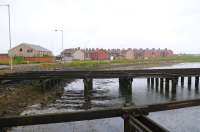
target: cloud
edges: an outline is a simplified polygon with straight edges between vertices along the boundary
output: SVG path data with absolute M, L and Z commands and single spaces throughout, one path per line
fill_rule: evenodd
M 200 30 L 199 29 L 200 2 L 197 0 L 186 1 L 188 0 L 142 0 L 138 1 L 128 0 L 61 0 L 18 0 L 12 1 L 10 0 L 12 17 L 12 29 L 13 47 L 19 43 L 24 41 L 39 44 L 54 51 L 54 53 L 59 53 L 60 49 L 59 45 L 61 35 L 52 31 L 56 28 L 64 30 L 64 48 L 81 46 L 82 47 L 105 47 L 103 48 L 127 47 L 152 48 L 150 47 L 160 48 L 165 47 L 170 48 L 178 52 L 198 52 L 196 49 L 200 48 L 198 44 L 200 40 L 198 36 Z M 0 17 L 3 18 L 0 22 L 0 48 L 0 52 L 6 52 L 8 48 L 4 44 L 8 44 L 8 37 L 6 37 L 7 31 L 7 19 L 6 10 L 0 7 Z M 6 3 L 6 0 L 0 0 L 0 3 Z

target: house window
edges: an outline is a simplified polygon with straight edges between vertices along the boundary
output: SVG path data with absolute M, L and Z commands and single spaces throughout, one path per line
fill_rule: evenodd
M 23 51 L 21 47 L 19 51 L 22 52 Z
M 32 49 L 28 49 L 27 52 L 28 53 L 32 53 L 34 51 Z

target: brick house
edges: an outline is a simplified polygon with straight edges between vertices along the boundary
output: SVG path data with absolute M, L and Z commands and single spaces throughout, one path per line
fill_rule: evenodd
M 173 55 L 173 51 L 172 50 L 168 50 L 166 47 L 165 50 L 162 52 L 164 52 L 163 55 L 169 57 L 167 56 L 172 56 Z
M 101 49 L 98 49 L 94 50 L 92 53 L 91 51 L 90 58 L 93 60 L 109 60 L 110 57 L 108 52 L 105 50 Z
M 30 57 L 42 57 L 49 56 L 53 56 L 52 52 L 49 50 L 38 45 L 29 44 L 25 43 L 22 43 L 17 46 L 13 48 L 8 51 L 9 56 L 16 57 L 14 56 Z
M 0 63 L 9 63 L 10 59 L 8 55 L 9 54 L 0 54 Z

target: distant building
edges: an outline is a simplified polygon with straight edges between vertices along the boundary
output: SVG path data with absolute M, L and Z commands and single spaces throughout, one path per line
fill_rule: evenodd
M 120 58 L 120 49 L 110 49 L 112 50 L 108 50 L 109 55 L 110 53 L 111 58 L 115 59 Z
M 121 55 L 123 58 L 131 60 L 135 58 L 134 53 L 135 52 L 131 49 L 127 49 L 129 50 L 122 50 Z
M 73 48 L 69 49 L 65 49 L 61 54 L 64 60 L 105 60 L 122 59 L 145 59 L 157 57 L 165 57 L 174 55 L 172 50 L 164 49 L 154 49 L 156 48 L 148 49 L 149 48 L 144 49 L 140 48 L 141 49 L 130 49 L 132 48 L 124 49 L 107 49 L 109 50 L 104 49 L 100 49 L 88 48 L 84 49 L 76 48 Z
M 40 57 L 49 56 L 53 56 L 52 52 L 49 50 L 38 45 L 29 44 L 25 43 L 22 43 L 17 46 L 13 48 L 8 51 L 9 56 L 13 56 L 13 57 L 17 56 L 28 57 Z
M 65 49 L 65 50 L 61 52 L 61 54 L 62 60 L 66 61 L 70 61 L 73 60 L 73 54 L 74 50 L 72 49 Z
M 61 51 L 61 56 L 63 60 L 67 61 L 76 60 L 85 60 L 85 55 L 84 51 L 79 48 L 74 48 L 76 49 L 72 48 L 70 49 L 65 49 L 62 53 Z
M 73 60 L 84 60 L 84 51 L 80 50 L 78 50 L 74 52 L 73 55 Z
M 91 51 L 90 58 L 93 60 L 109 60 L 110 58 L 109 53 L 105 50 L 101 49 L 98 49 L 94 50 L 92 53 Z

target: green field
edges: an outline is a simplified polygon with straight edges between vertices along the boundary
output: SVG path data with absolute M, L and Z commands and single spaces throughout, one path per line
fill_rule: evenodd
M 120 59 L 110 61 L 108 60 L 99 61 L 97 60 L 92 60 L 78 61 L 74 61 L 66 62 L 65 61 L 64 66 L 70 67 L 81 68 L 96 68 L 100 66 L 104 66 L 121 65 L 126 65 L 130 64 L 137 65 L 154 65 L 159 64 L 163 62 L 168 63 L 172 63 L 189 62 L 200 62 L 200 55 L 173 55 L 175 56 L 167 57 L 161 57 L 145 59 L 136 59 L 132 60 Z M 17 59 L 13 60 L 13 64 L 31 64 L 38 63 L 40 62 L 28 63 L 21 58 L 15 58 Z M 9 62 L 4 62 L 0 60 L 0 64 L 9 64 Z M 42 63 L 40 64 L 45 64 L 47 67 L 52 65 L 52 62 L 51 65 L 47 63 Z M 57 67 L 55 66 L 59 64 L 56 64 L 56 63 L 52 66 Z
M 161 57 L 145 59 L 136 59 L 132 60 L 120 59 L 111 61 L 105 60 L 101 61 L 93 60 L 81 61 L 77 61 L 65 62 L 65 66 L 75 67 L 82 68 L 95 68 L 99 66 L 106 65 L 120 65 L 127 64 L 140 65 L 157 64 L 164 62 L 174 63 L 185 62 L 200 62 L 200 55 L 174 55 L 176 56 L 166 57 Z

